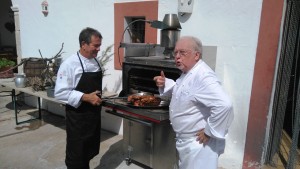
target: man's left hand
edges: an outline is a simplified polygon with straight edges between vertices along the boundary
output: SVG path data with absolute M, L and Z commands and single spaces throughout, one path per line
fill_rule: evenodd
M 197 138 L 197 142 L 198 140 L 201 145 L 203 142 L 204 145 L 207 144 L 210 138 L 210 135 L 209 137 L 206 133 L 205 135 L 204 129 L 202 129 L 196 134 Z

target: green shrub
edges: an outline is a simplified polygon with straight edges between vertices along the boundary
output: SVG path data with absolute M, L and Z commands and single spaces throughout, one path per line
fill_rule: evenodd
M 4 67 L 8 67 L 15 66 L 16 63 L 14 61 L 6 59 L 7 58 L 0 58 L 0 68 Z

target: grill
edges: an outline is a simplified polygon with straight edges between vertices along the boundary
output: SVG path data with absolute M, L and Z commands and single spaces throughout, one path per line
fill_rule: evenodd
M 135 63 L 133 58 L 129 60 L 133 62 L 124 62 L 123 65 L 123 90 L 125 95 L 134 93 L 137 91 L 141 91 L 150 92 L 156 94 L 158 94 L 158 90 L 153 79 L 154 76 L 159 76 L 161 71 L 164 71 L 166 77 L 170 78 L 175 79 L 179 77 L 180 71 L 170 64 L 174 62 L 172 62 L 167 60 L 156 61 L 152 60 L 144 60 L 145 64 L 142 63 L 143 59 L 144 58 L 138 58 L 136 62 Z M 162 61 L 166 61 L 164 65 Z
M 152 77 L 159 75 L 162 70 L 168 78 L 177 79 L 180 75 L 181 72 L 176 68 L 173 61 L 158 57 L 129 57 L 124 60 L 122 68 L 123 70 L 123 88 L 119 98 L 110 99 L 102 101 L 106 112 L 123 118 L 123 129 L 124 151 L 126 156 L 125 160 L 127 165 L 133 163 L 142 167 L 145 168 L 166 169 L 173 168 L 176 163 L 175 134 L 172 129 L 169 119 L 168 106 L 136 107 L 127 103 L 127 96 L 134 93 L 142 91 L 145 92 L 150 92 L 154 94 L 158 94 L 158 90 Z

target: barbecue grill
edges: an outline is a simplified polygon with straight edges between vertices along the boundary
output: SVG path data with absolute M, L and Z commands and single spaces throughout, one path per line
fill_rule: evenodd
M 176 68 L 172 53 L 175 47 L 175 43 L 179 37 L 181 27 L 176 14 L 166 14 L 163 22 L 153 20 L 151 25 L 155 25 L 161 29 L 161 45 L 154 44 L 132 43 L 121 43 L 121 47 L 125 47 L 125 58 L 122 64 L 122 91 L 118 97 L 104 100 L 103 105 L 106 112 L 123 118 L 123 129 L 124 151 L 127 157 L 125 158 L 127 165 L 134 163 L 144 168 L 165 169 L 173 169 L 177 161 L 175 143 L 175 134 L 170 124 L 169 117 L 168 105 L 169 98 L 162 98 L 161 104 L 154 106 L 135 106 L 127 102 L 127 98 L 129 95 L 141 92 L 148 92 L 155 95 L 159 94 L 158 88 L 153 80 L 154 77 L 159 75 L 162 70 L 167 77 L 176 80 L 182 72 Z
M 180 76 L 180 71 L 175 66 L 173 61 L 160 58 L 152 59 L 154 58 L 140 57 L 131 57 L 125 59 L 122 66 L 123 68 L 123 87 L 119 97 L 108 99 L 103 101 L 103 106 L 106 112 L 123 118 L 123 129 L 124 151 L 127 157 L 125 158 L 127 165 L 133 163 L 144 168 L 167 169 L 172 168 L 176 163 L 175 135 L 170 124 L 169 117 L 168 104 L 163 104 L 156 106 L 135 106 L 127 102 L 127 96 L 141 91 L 153 93 L 155 95 L 159 93 L 156 85 L 152 78 L 155 76 L 160 75 L 160 71 L 164 71 L 165 75 L 169 78 L 176 79 Z M 168 103 L 168 98 L 163 98 L 164 103 Z

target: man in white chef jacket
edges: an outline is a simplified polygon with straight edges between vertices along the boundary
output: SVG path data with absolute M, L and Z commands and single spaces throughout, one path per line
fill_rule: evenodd
M 79 51 L 67 58 L 61 65 L 58 71 L 58 77 L 56 81 L 55 92 L 55 98 L 66 103 L 66 155 L 65 162 L 68 169 L 89 169 L 90 160 L 99 154 L 100 147 L 101 109 L 102 99 L 97 95 L 102 93 L 102 78 L 103 74 L 101 66 L 96 57 L 102 44 L 102 35 L 98 30 L 87 27 L 82 30 L 79 35 L 79 43 L 80 47 Z
M 169 109 L 171 125 L 176 133 L 176 148 L 178 152 L 179 158 L 178 164 L 180 169 L 217 169 L 218 165 L 218 156 L 224 152 L 225 144 L 225 138 L 228 131 L 229 127 L 233 120 L 233 111 L 232 104 L 228 96 L 224 91 L 215 73 L 202 59 L 202 43 L 198 38 L 190 36 L 183 36 L 177 42 L 174 52 L 175 64 L 182 72 L 181 76 L 175 82 L 171 79 L 167 78 L 162 71 L 160 76 L 153 77 L 159 89 L 160 94 L 164 96 L 171 96 L 171 100 Z

